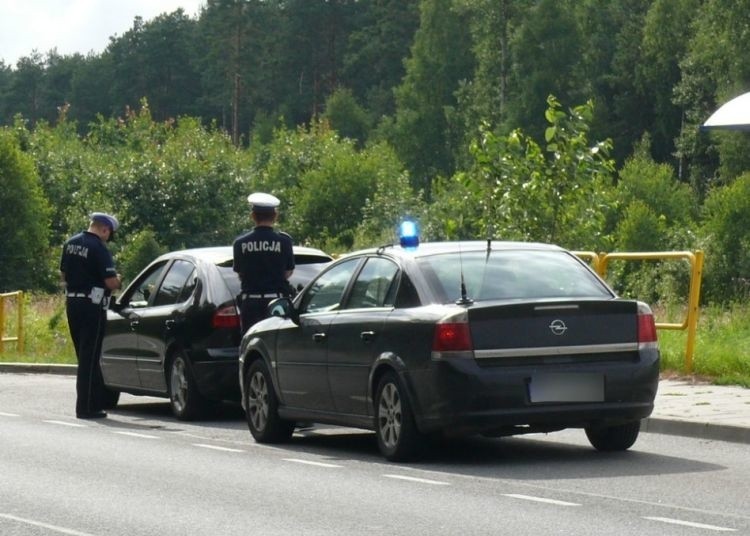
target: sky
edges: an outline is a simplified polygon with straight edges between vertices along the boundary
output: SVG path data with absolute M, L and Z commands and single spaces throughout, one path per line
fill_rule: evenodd
M 0 0 L 0 59 L 8 66 L 15 68 L 18 59 L 30 55 L 34 49 L 44 55 L 55 47 L 60 55 L 69 55 L 77 52 L 85 55 L 91 52 L 100 54 L 109 43 L 109 36 L 120 36 L 132 28 L 134 17 L 140 16 L 147 21 L 162 13 L 172 12 L 181 7 L 191 17 L 197 16 L 205 0 Z

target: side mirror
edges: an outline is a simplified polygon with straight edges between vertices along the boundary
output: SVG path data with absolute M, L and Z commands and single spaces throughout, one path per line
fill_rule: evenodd
M 291 319 L 295 324 L 299 324 L 299 312 L 295 309 L 291 299 L 287 297 L 281 297 L 273 300 L 268 304 L 267 311 L 268 316 L 274 316 Z

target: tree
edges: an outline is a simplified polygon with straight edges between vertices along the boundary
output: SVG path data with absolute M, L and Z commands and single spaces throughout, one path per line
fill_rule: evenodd
M 341 137 L 349 138 L 355 140 L 360 146 L 364 144 L 370 129 L 371 121 L 366 111 L 356 101 L 350 90 L 342 88 L 337 90 L 326 100 L 325 111 L 322 116 L 323 120 L 328 121 L 333 129 L 337 131 Z
M 456 174 L 452 181 L 456 185 L 441 184 L 440 196 L 436 201 L 442 210 L 431 209 L 430 213 L 444 221 L 445 238 L 483 237 L 550 242 L 574 249 L 600 250 L 605 242 L 604 221 L 607 210 L 605 194 L 613 183 L 614 164 L 608 157 L 611 146 L 609 140 L 590 143 L 588 137 L 589 125 L 593 116 L 592 102 L 572 108 L 567 114 L 554 97 L 550 97 L 545 115 L 548 125 L 545 131 L 546 144 L 543 148 L 519 129 L 506 136 L 498 136 L 486 125 L 480 128 L 479 137 L 471 148 L 475 163 L 471 170 Z M 440 223 L 430 222 L 430 229 L 440 229 Z
M 727 186 L 714 188 L 709 194 L 705 202 L 702 234 L 706 241 L 705 295 L 710 300 L 725 302 L 736 300 L 746 300 L 750 294 L 750 282 L 747 277 L 750 272 L 750 173 L 745 173 Z
M 407 57 L 419 23 L 419 0 L 365 0 L 356 4 L 360 7 L 354 15 L 353 28 L 345 46 L 341 84 L 351 89 L 356 99 L 367 109 L 374 118 L 391 115 L 396 111 L 393 90 L 399 83 L 405 74 L 403 58 Z
M 504 126 L 506 132 L 522 127 L 527 134 L 539 141 L 543 139 L 543 132 L 536 119 L 544 114 L 546 98 L 552 93 L 565 102 L 581 102 L 587 98 L 582 93 L 580 62 L 582 51 L 582 38 L 574 14 L 574 3 L 570 0 L 541 0 L 533 3 L 523 16 L 513 33 L 510 44 L 512 57 L 508 103 L 508 117 Z
M 49 258 L 49 244 L 48 240 L 49 210 L 35 171 L 33 158 L 22 152 L 16 138 L 9 128 L 0 129 L 0 176 L 2 180 L 0 187 L 0 204 L 3 208 L 0 214 L 0 233 L 3 237 L 3 246 L 0 252 L 0 291 L 24 290 L 50 287 L 53 283 L 50 266 L 42 260 Z
M 455 10 L 451 0 L 423 0 L 420 6 L 420 25 L 415 35 L 410 57 L 406 61 L 406 73 L 402 82 L 395 90 L 397 109 L 393 124 L 384 127 L 385 135 L 409 169 L 414 187 L 425 191 L 429 197 L 430 184 L 433 178 L 440 174 L 450 175 L 454 172 L 453 149 L 452 145 L 455 136 L 446 114 L 446 108 L 456 107 L 455 93 L 459 87 L 459 82 L 468 78 L 473 70 L 473 59 L 466 15 Z
M 747 31 L 744 16 L 750 8 L 750 0 L 729 0 L 720 2 L 716 1 L 700 2 L 693 27 L 693 34 L 686 54 L 681 63 L 682 77 L 675 90 L 675 102 L 684 109 L 684 123 L 677 142 L 678 154 L 687 168 L 683 180 L 689 180 L 702 198 L 716 182 L 727 184 L 750 167 L 750 140 L 745 136 L 722 134 L 709 136 L 700 134 L 698 128 L 720 104 L 746 91 L 750 80 L 750 62 L 745 61 L 747 49 L 750 45 L 750 35 Z

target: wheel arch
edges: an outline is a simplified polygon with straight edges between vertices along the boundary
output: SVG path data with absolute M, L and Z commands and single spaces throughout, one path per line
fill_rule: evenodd
M 370 374 L 367 397 L 370 414 L 374 419 L 375 413 L 375 394 L 381 379 L 386 373 L 391 372 L 395 373 L 401 381 L 412 408 L 417 425 L 421 430 L 421 407 L 412 383 L 412 379 L 407 366 L 403 359 L 397 354 L 390 352 L 384 352 L 374 361 Z
M 241 401 L 244 408 L 245 401 L 245 379 L 250 368 L 255 361 L 262 360 L 265 364 L 269 372 L 273 388 L 279 401 L 283 404 L 283 397 L 278 384 L 278 379 L 276 373 L 276 369 L 269 355 L 268 349 L 262 340 L 258 338 L 254 338 L 248 344 L 239 360 L 240 364 L 239 376 L 241 389 Z

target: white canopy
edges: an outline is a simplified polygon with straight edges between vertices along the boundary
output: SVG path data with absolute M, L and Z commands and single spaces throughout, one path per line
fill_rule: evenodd
M 715 111 L 701 127 L 702 130 L 721 129 L 727 130 L 750 131 L 750 91 L 737 97 L 727 102 Z

